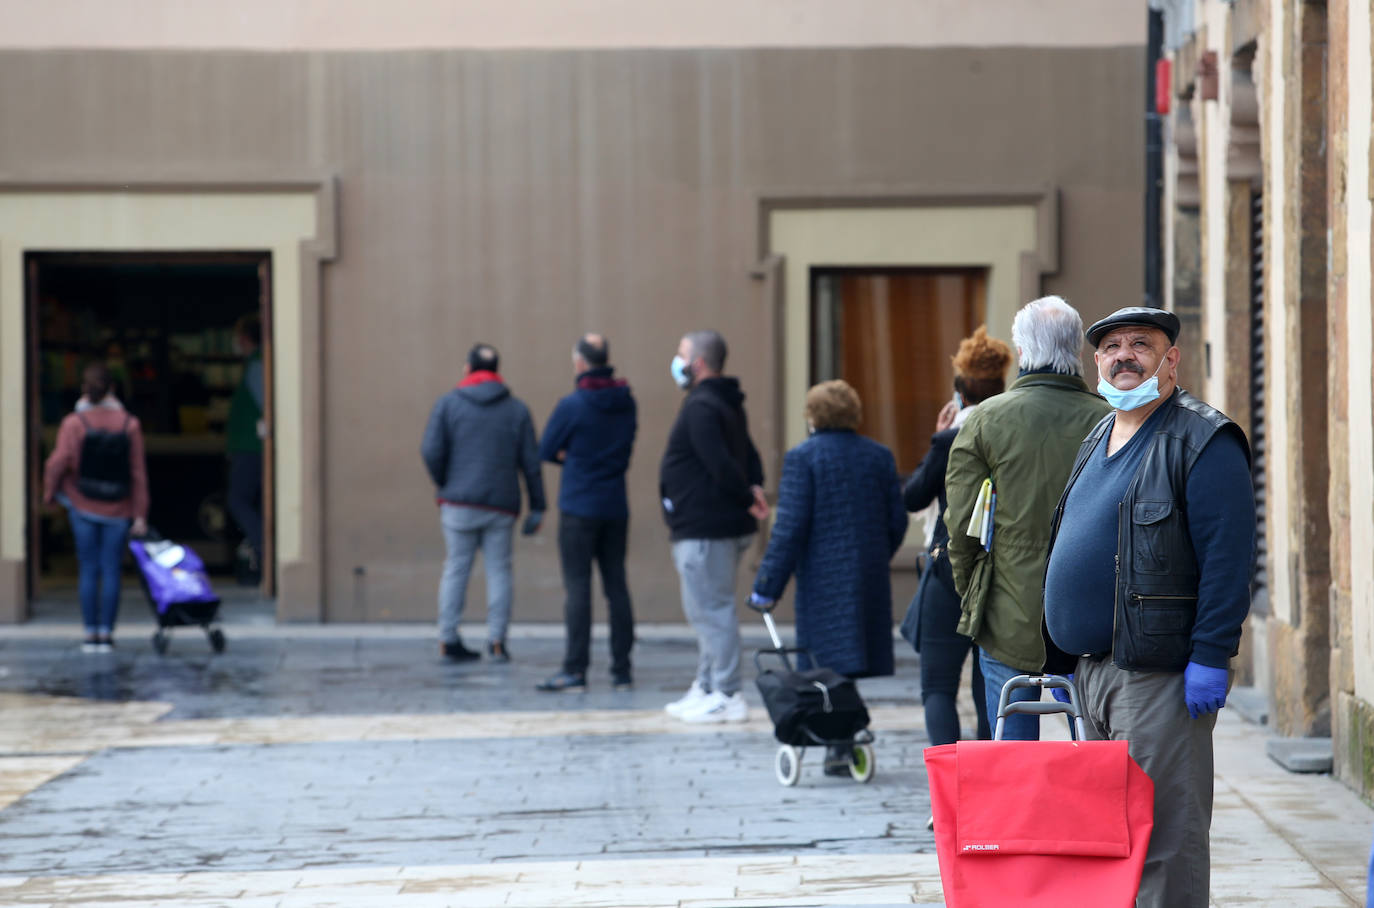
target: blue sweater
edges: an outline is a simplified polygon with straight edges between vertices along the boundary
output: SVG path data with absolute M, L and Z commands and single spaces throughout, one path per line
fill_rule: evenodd
M 1060 649 L 1075 654 L 1108 652 L 1112 643 L 1118 508 L 1153 438 L 1155 425 L 1168 408 L 1160 407 L 1125 445 L 1109 458 L 1106 453 L 1110 429 L 1090 456 L 1068 496 L 1046 575 L 1045 618 L 1051 638 Z M 1233 520 L 1237 501 L 1254 502 L 1248 462 L 1240 442 L 1230 433 L 1217 433 L 1198 456 L 1187 478 L 1185 510 L 1200 574 L 1191 661 L 1224 668 L 1237 643 L 1249 605 L 1249 589 L 1254 541 L 1254 522 Z
M 577 390 L 559 401 L 546 427 L 539 450 L 540 460 L 563 465 L 563 473 L 558 502 L 561 512 L 589 519 L 621 520 L 628 517 L 625 475 L 629 465 L 637 427 L 636 403 L 626 382 L 614 378 L 612 367 L 591 369 L 577 378 Z
M 821 431 L 786 454 L 780 483 L 776 522 L 753 589 L 759 595 L 776 601 L 794 572 L 797 578 L 796 609 L 797 646 L 811 650 L 821 665 L 851 677 L 886 675 L 893 673 L 892 612 L 889 562 L 908 529 L 894 459 L 888 448 L 851 431 Z

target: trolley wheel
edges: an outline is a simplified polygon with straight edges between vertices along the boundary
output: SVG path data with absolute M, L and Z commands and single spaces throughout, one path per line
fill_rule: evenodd
M 210 645 L 215 653 L 222 653 L 226 646 L 226 638 L 222 630 L 217 627 L 208 631 L 208 637 Z
M 153 634 L 152 643 L 154 649 L 158 655 L 165 655 L 168 648 L 169 642 L 168 635 L 161 628 Z
M 789 745 L 780 745 L 775 756 L 775 773 L 778 780 L 782 785 L 790 787 L 796 785 L 800 776 L 802 749 Z
M 873 776 L 875 763 L 873 747 L 869 744 L 857 743 L 853 745 L 853 753 L 849 767 L 852 778 L 861 783 L 868 783 Z

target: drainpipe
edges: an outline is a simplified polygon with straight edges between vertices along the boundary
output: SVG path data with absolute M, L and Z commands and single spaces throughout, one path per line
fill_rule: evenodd
M 1145 163 L 1144 304 L 1153 307 L 1163 307 L 1162 278 L 1162 225 L 1163 151 L 1162 145 L 1163 119 L 1156 102 L 1156 69 L 1163 52 L 1164 14 L 1161 9 L 1149 9 L 1146 77 L 1145 120 L 1146 158 Z

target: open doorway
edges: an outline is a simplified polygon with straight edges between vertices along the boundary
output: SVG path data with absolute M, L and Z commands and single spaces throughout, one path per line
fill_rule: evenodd
M 863 403 L 861 433 L 882 443 L 892 451 L 903 477 L 914 471 L 926 454 L 939 410 L 952 396 L 951 358 L 961 341 L 986 319 L 987 268 L 816 268 L 811 269 L 811 383 L 841 378 L 854 387 Z
M 271 317 L 271 257 L 269 252 L 183 253 L 85 253 L 35 252 L 25 255 L 28 388 L 28 580 L 30 600 L 76 600 L 75 552 L 65 512 L 41 506 L 41 472 L 61 421 L 78 400 L 81 370 L 91 361 L 104 361 L 115 375 L 115 393 L 143 425 L 150 490 L 149 526 L 199 552 L 220 588 L 236 587 L 273 595 Z M 249 495 L 261 516 L 261 546 L 244 544 L 248 535 L 230 506 L 231 497 L 244 498 L 243 480 L 231 489 L 231 456 L 256 461 L 262 482 Z M 258 336 L 258 350 L 251 351 L 235 338 L 245 334 Z

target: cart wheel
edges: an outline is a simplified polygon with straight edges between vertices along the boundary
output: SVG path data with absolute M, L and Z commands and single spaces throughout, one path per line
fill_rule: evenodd
M 875 760 L 872 746 L 868 744 L 854 744 L 853 753 L 849 767 L 852 778 L 861 783 L 867 783 L 873 776 Z
M 169 641 L 165 631 L 159 630 L 152 636 L 152 645 L 158 655 L 165 655 L 168 648 Z
M 777 779 L 782 785 L 790 787 L 795 785 L 800 776 L 802 749 L 789 745 L 781 745 L 776 752 L 775 761 L 775 771 Z
M 208 638 L 212 648 L 215 653 L 222 653 L 226 646 L 226 637 L 220 628 L 214 628 L 208 632 Z

